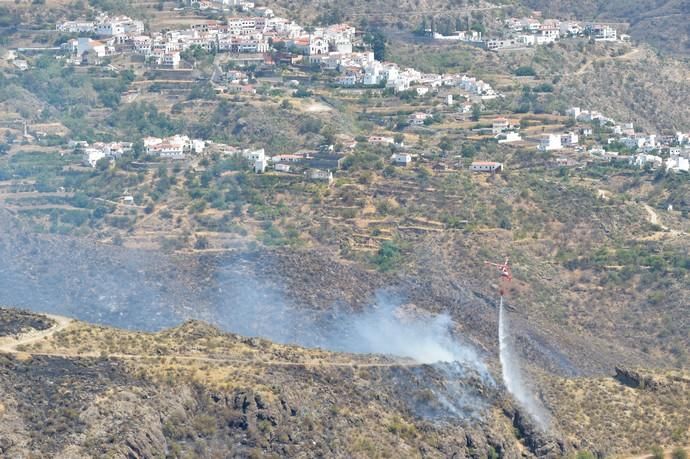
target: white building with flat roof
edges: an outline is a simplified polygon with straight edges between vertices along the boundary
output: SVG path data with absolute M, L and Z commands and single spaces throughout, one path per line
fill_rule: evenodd
M 563 149 L 562 148 L 561 134 L 545 134 L 542 138 L 538 147 L 539 150 L 544 151 L 551 151 Z
M 470 171 L 474 172 L 478 172 L 497 173 L 503 171 L 503 164 L 498 162 L 480 161 L 474 161 L 470 166 Z

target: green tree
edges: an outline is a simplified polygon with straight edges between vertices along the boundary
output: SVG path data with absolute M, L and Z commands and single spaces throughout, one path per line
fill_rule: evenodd
M 322 128 L 320 133 L 323 137 L 325 145 L 331 145 L 335 144 L 336 136 L 336 132 L 332 125 L 327 125 Z
M 688 455 L 686 450 L 681 447 L 677 447 L 679 448 L 674 449 L 671 455 L 673 459 L 688 459 Z
M 477 122 L 480 120 L 481 116 L 481 106 L 478 104 L 473 104 L 472 109 L 471 120 Z
M 369 44 L 373 50 L 375 59 L 380 61 L 384 61 L 386 57 L 386 41 L 385 37 L 381 31 L 377 29 L 372 31 L 365 34 L 364 39 L 365 43 Z
M 530 66 L 520 66 L 522 67 L 518 67 L 515 71 L 515 75 L 518 76 L 536 76 L 536 72 L 534 68 Z
M 391 241 L 385 241 L 381 246 L 374 258 L 374 262 L 377 266 L 379 270 L 384 272 L 389 271 L 395 268 L 401 260 L 401 250 L 395 242 Z
M 444 136 L 439 143 L 439 148 L 445 153 L 446 153 L 452 150 L 453 146 L 452 140 L 448 137 Z
M 461 149 L 461 153 L 463 157 L 468 158 L 472 158 L 476 155 L 477 151 L 476 147 L 471 143 L 464 143 Z

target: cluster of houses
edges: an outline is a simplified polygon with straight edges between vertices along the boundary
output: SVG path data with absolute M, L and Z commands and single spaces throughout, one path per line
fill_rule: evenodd
M 143 56 L 148 63 L 166 68 L 178 69 L 181 63 L 180 53 L 194 46 L 209 52 L 213 51 L 254 56 L 263 64 L 267 61 L 267 53 L 273 49 L 284 51 L 287 56 L 302 56 L 308 64 L 316 65 L 324 70 L 338 72 L 335 83 L 340 86 L 387 87 L 399 92 L 415 89 L 421 94 L 442 86 L 460 87 L 472 95 L 486 100 L 499 96 L 488 83 L 463 75 L 449 75 L 427 74 L 411 68 L 401 68 L 398 64 L 377 61 L 371 51 L 355 52 L 356 28 L 346 24 L 337 24 L 326 27 L 304 28 L 293 21 L 274 16 L 272 11 L 262 10 L 262 15 L 232 17 L 222 22 L 210 21 L 194 25 L 187 29 L 145 34 L 142 22 L 124 16 L 110 17 L 102 14 L 94 21 L 68 21 L 58 25 L 58 30 L 85 35 L 70 40 L 62 46 L 70 52 L 75 63 L 99 63 L 102 58 L 118 54 L 133 54 Z M 94 34 L 99 39 L 91 39 Z
M 629 158 L 629 163 L 640 168 L 650 168 L 654 170 L 665 168 L 666 171 L 673 172 L 690 172 L 690 146 L 684 148 L 678 147 L 671 147 L 667 148 L 668 156 L 665 160 L 657 154 L 643 153 L 636 153 Z M 607 152 L 610 156 L 612 152 Z M 613 157 L 617 156 L 614 153 Z
M 488 50 L 494 50 L 522 48 L 549 44 L 563 38 L 586 36 L 590 37 L 596 41 L 606 42 L 629 41 L 631 37 L 623 34 L 619 35 L 616 29 L 606 24 L 584 24 L 573 21 L 562 21 L 555 19 L 542 19 L 538 17 L 533 16 L 521 18 L 510 18 L 505 21 L 505 26 L 508 31 L 508 36 L 500 39 L 488 39 L 483 43 Z
M 115 16 L 111 17 L 106 14 L 100 14 L 95 20 L 89 21 L 85 20 L 67 21 L 57 25 L 56 27 L 58 31 L 77 34 L 96 35 L 104 37 L 111 37 L 131 34 L 138 35 L 144 33 L 144 25 L 143 21 L 133 19 L 126 16 Z
M 202 140 L 192 139 L 185 135 L 175 135 L 167 138 L 147 137 L 143 139 L 144 153 L 153 156 L 163 159 L 179 160 L 188 158 L 190 155 L 203 153 L 206 146 L 206 142 Z M 85 141 L 75 141 L 73 140 L 68 143 L 68 147 L 82 154 L 84 164 L 94 168 L 101 159 L 115 160 L 119 158 L 123 155 L 133 150 L 133 143 L 129 142 L 97 142 L 90 144 Z
M 567 149 L 584 152 L 585 150 L 582 140 L 593 135 L 593 128 L 586 125 L 600 125 L 607 134 L 607 146 L 596 144 L 587 151 L 590 156 L 607 161 L 622 161 L 641 168 L 664 169 L 674 172 L 690 172 L 690 134 L 678 132 L 673 135 L 644 134 L 636 131 L 633 123 L 618 123 L 613 119 L 595 111 L 582 110 L 578 107 L 572 107 L 565 112 L 574 120 L 587 126 L 565 132 L 543 134 L 539 139 L 537 150 L 545 152 L 555 152 Z M 501 143 L 519 142 L 523 140 L 520 135 L 520 127 L 517 121 L 501 117 L 492 120 L 491 134 Z M 632 153 L 625 155 L 613 150 L 618 147 Z M 565 158 L 559 158 L 556 163 L 567 162 Z M 477 130 L 488 132 L 488 127 Z
M 307 151 L 288 154 L 267 155 L 264 149 L 246 149 L 240 150 L 226 145 L 223 152 L 227 155 L 236 155 L 244 158 L 255 173 L 260 174 L 265 173 L 269 168 L 281 173 L 302 174 L 312 181 L 323 181 L 329 184 L 333 182 L 333 171 L 342 167 L 345 156 L 336 154 L 333 145 L 322 145 L 318 151 Z
M 627 161 L 632 165 L 642 168 L 649 167 L 653 169 L 659 169 L 663 167 L 668 171 L 677 172 L 690 172 L 688 161 L 690 157 L 690 135 L 678 131 L 673 135 L 660 135 L 637 132 L 633 123 L 618 123 L 613 119 L 595 111 L 582 110 L 578 107 L 572 107 L 565 112 L 577 122 L 597 124 L 608 132 L 607 149 L 598 144 L 589 150 L 590 155 L 607 160 Z M 572 137 L 574 133 L 562 134 L 550 134 L 544 137 L 540 148 L 546 150 L 557 150 L 569 145 L 575 145 L 579 142 L 577 137 Z M 633 153 L 630 155 L 622 155 L 618 152 L 612 150 L 616 145 L 621 146 Z M 585 137 L 592 135 L 592 128 L 583 128 L 580 133 Z M 566 136 L 570 136 L 569 142 L 564 141 Z M 665 160 L 659 154 L 667 155 Z M 557 137 L 561 138 L 560 144 Z
M 165 159 L 185 159 L 190 155 L 203 153 L 207 143 L 204 140 L 192 139 L 185 135 L 175 135 L 167 138 L 147 137 L 143 139 L 144 152 L 148 155 L 155 156 Z
M 330 52 L 351 53 L 353 40 L 355 36 L 355 28 L 344 24 L 306 30 L 293 21 L 273 16 L 272 12 L 263 10 L 262 16 L 248 16 L 232 17 L 223 22 L 211 21 L 194 25 L 187 29 L 145 34 L 143 23 L 124 16 L 112 17 L 101 15 L 96 21 L 68 21 L 58 25 L 58 30 L 71 33 L 83 34 L 84 36 L 69 41 L 64 46 L 81 62 L 88 53 L 98 58 L 116 54 L 141 54 L 151 63 L 176 69 L 180 64 L 180 53 L 194 46 L 204 50 L 242 54 L 265 54 L 273 47 L 281 46 L 292 51 L 309 56 L 321 56 Z M 98 40 L 91 39 L 90 35 L 97 35 Z
M 69 141 L 68 146 L 74 150 L 82 153 L 84 165 L 85 164 L 95 168 L 98 162 L 103 159 L 107 159 L 111 160 L 119 158 L 124 154 L 132 151 L 133 145 L 131 142 L 98 142 L 91 144 L 85 141 Z
M 245 0 L 217 0 L 213 1 L 203 0 L 187 0 L 186 3 L 193 8 L 197 8 L 201 10 L 216 9 L 219 4 L 222 7 L 230 6 L 238 9 L 242 11 L 252 11 L 256 13 L 261 13 L 261 15 L 272 15 L 273 13 L 271 9 L 266 7 L 257 7 L 253 1 Z
M 499 95 L 488 83 L 466 75 L 452 74 L 427 74 L 412 68 L 401 68 L 398 64 L 375 60 L 372 52 L 347 53 L 331 52 L 311 61 L 321 64 L 324 69 L 339 71 L 340 75 L 335 80 L 336 85 L 347 87 L 359 86 L 364 87 L 382 87 L 391 88 L 396 92 L 415 90 L 419 95 L 423 95 L 432 90 L 436 90 L 441 87 L 454 87 L 462 89 L 471 95 L 485 100 L 497 98 Z
M 465 31 L 457 31 L 450 35 L 444 35 L 429 29 L 427 32 L 433 39 L 443 41 L 460 41 L 470 43 L 483 43 L 482 32 L 473 30 Z
M 508 119 L 503 117 L 500 117 L 493 120 L 491 132 L 498 141 L 499 144 L 518 142 L 523 140 L 519 133 L 519 124 L 517 121 Z

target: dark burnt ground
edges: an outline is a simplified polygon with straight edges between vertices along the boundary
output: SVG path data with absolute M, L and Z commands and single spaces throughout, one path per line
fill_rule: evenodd
M 50 328 L 54 323 L 52 320 L 44 316 L 28 312 L 10 308 L 0 308 L 0 336 L 5 336 L 21 334 L 33 330 L 44 330 Z
M 0 393 L 11 394 L 16 404 L 16 412 L 28 429 L 33 448 L 46 455 L 55 454 L 67 444 L 74 443 L 75 436 L 84 432 L 86 426 L 79 416 L 93 400 L 109 388 L 116 386 L 129 387 L 138 384 L 137 380 L 126 374 L 122 363 L 97 359 L 70 359 L 59 357 L 36 356 L 26 361 L 20 361 L 8 356 L 0 356 Z

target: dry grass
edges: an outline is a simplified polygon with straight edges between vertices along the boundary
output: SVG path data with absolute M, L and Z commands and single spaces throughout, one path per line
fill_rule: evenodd
M 686 444 L 690 436 L 690 374 L 674 371 L 654 376 L 662 383 L 659 389 L 637 389 L 628 387 L 611 378 L 581 378 L 571 379 L 553 378 L 543 387 L 544 397 L 552 412 L 557 413 L 559 426 L 572 440 L 584 441 L 588 445 L 609 448 L 608 453 L 637 453 L 647 451 L 654 445 L 672 446 Z

